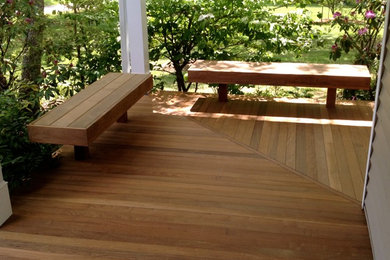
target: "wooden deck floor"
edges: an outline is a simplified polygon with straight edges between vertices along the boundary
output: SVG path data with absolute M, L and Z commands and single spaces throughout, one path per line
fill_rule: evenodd
M 130 119 L 129 123 L 117 123 L 100 137 L 91 148 L 92 158 L 86 161 L 74 161 L 71 147 L 64 147 L 64 157 L 59 168 L 40 175 L 35 180 L 36 186 L 31 192 L 13 197 L 14 215 L 0 230 L 0 259 L 263 259 L 372 259 L 369 238 L 364 216 L 358 204 L 343 197 L 262 157 L 257 153 L 237 144 L 189 119 L 152 113 L 151 98 L 145 97 L 129 111 Z
M 233 99 L 226 103 L 219 103 L 215 97 L 208 95 L 177 95 L 176 93 L 162 92 L 156 98 L 157 105 L 154 109 L 160 113 L 190 116 L 209 128 L 253 149 L 268 157 L 337 191 L 357 201 L 361 201 L 368 149 L 372 116 L 372 102 L 360 102 L 352 101 L 340 103 L 333 109 L 326 109 L 325 104 L 321 104 L 312 100 L 305 100 L 311 103 L 296 103 L 296 100 L 279 102 L 247 98 L 245 101 L 241 98 Z

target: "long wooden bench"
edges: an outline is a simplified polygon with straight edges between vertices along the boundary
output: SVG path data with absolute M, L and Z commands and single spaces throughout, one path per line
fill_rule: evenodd
M 137 74 L 109 73 L 101 79 L 95 82 L 81 91 L 65 102 L 28 125 L 28 129 L 29 137 L 32 142 L 75 145 L 75 159 L 85 159 L 88 155 L 88 146 L 104 131 L 115 122 L 127 122 L 127 110 L 151 89 L 153 85 L 152 75 Z
M 331 108 L 335 106 L 337 88 L 350 89 L 358 89 L 369 90 L 371 77 L 366 66 L 359 65 L 321 64 L 293 63 L 264 63 L 250 62 L 228 61 L 213 61 L 199 60 L 190 66 L 188 73 L 188 81 L 193 82 L 219 84 L 218 94 L 221 102 L 227 102 L 227 84 L 243 84 L 287 86 L 315 87 L 328 88 L 327 95 L 327 107 Z

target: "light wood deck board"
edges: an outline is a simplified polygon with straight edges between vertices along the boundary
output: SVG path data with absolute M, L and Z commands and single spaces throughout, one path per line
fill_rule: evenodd
M 349 101 L 345 105 L 339 104 L 333 109 L 327 109 L 324 104 L 316 103 L 295 103 L 245 99 L 236 98 L 224 105 L 224 110 L 218 111 L 215 99 L 203 95 L 200 102 L 205 102 L 210 99 L 208 110 L 198 114 L 187 114 L 208 127 L 258 151 L 266 156 L 279 162 L 335 190 L 343 193 L 356 201 L 360 201 L 362 197 L 363 184 L 370 133 L 370 127 L 354 126 L 355 122 L 363 121 L 368 125 L 372 118 L 372 103 L 359 101 Z M 325 123 L 292 123 L 283 122 L 284 119 L 319 119 L 336 120 L 335 124 Z M 246 108 L 257 105 L 257 117 L 251 117 L 256 114 Z M 197 105 L 196 97 L 188 95 L 187 98 Z M 263 117 L 278 118 L 282 121 L 270 121 Z M 217 120 L 225 124 L 216 124 Z M 196 107 L 191 111 L 195 113 Z
M 34 142 L 44 143 L 63 144 L 82 146 L 87 146 L 97 138 L 108 127 L 116 121 L 139 99 L 152 88 L 153 84 L 151 75 L 119 73 L 111 73 L 101 79 L 71 98 L 60 106 L 48 112 L 47 114 L 28 125 L 28 129 L 30 140 Z
M 304 86 L 332 88 L 369 89 L 371 77 L 367 67 L 362 65 L 319 64 L 299 63 L 269 63 L 229 61 L 214 61 L 198 60 L 190 66 L 188 76 L 189 82 L 215 83 L 232 84 L 250 84 L 265 85 L 288 86 Z
M 0 258 L 71 259 L 286 259 L 371 259 L 370 245 L 363 213 L 358 205 L 264 158 L 258 154 L 225 138 L 183 117 L 166 116 L 152 113 L 150 98 L 145 97 L 128 112 L 130 120 L 128 124 L 114 124 L 91 145 L 92 158 L 85 161 L 73 161 L 71 147 L 64 147 L 63 158 L 60 168 L 36 176 L 37 188 L 30 192 L 13 197 L 14 215 L 0 230 Z
M 120 74 L 114 73 L 109 73 L 100 80 L 95 82 L 80 92 L 73 98 L 66 101 L 62 104 L 61 108 L 57 107 L 53 109 L 54 113 L 48 113 L 43 116 L 39 119 L 40 124 L 45 125 L 49 125 L 56 121 L 65 115 L 76 107 L 86 99 L 103 88 L 108 84 L 119 77 L 120 77 Z M 34 124 L 37 120 L 31 124 Z
M 92 92 L 91 95 L 86 97 L 80 105 L 76 106 L 69 112 L 51 124 L 51 125 L 59 127 L 64 127 L 71 126 L 74 122 L 87 113 L 93 108 L 100 105 L 103 100 L 119 88 L 129 80 L 135 76 L 131 74 L 123 74 L 108 84 L 103 88 L 96 92 Z M 89 87 L 85 88 L 89 90 Z M 39 121 L 36 123 L 40 123 Z

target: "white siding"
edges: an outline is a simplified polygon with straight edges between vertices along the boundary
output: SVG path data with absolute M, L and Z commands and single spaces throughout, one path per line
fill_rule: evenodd
M 375 126 L 373 131 L 371 147 L 369 159 L 366 192 L 364 203 L 371 240 L 373 252 L 375 259 L 390 259 L 390 167 L 390 51 L 390 42 L 388 38 L 389 33 L 387 29 L 386 43 L 383 50 L 383 61 L 380 74 L 380 79 L 377 90 L 378 90 L 376 110 L 374 117 Z M 388 11 L 387 13 L 386 28 L 389 29 L 388 22 Z

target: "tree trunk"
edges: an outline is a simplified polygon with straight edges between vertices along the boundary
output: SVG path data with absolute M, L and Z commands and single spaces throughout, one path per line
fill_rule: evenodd
M 0 72 L 0 91 L 2 90 L 6 90 L 8 87 L 7 81 L 3 74 Z
M 178 88 L 178 91 L 183 92 L 188 92 L 188 90 L 185 83 L 183 72 L 180 65 L 176 64 L 173 64 L 175 69 L 176 80 Z
M 41 61 L 43 53 L 42 45 L 43 37 L 43 32 L 44 26 L 40 20 L 44 14 L 44 0 L 36 0 L 35 4 L 36 4 L 39 10 L 38 15 L 33 15 L 32 19 L 34 23 L 33 27 L 28 31 L 27 38 L 27 47 L 26 52 L 23 58 L 22 69 L 22 79 L 29 82 L 37 82 L 41 74 Z

